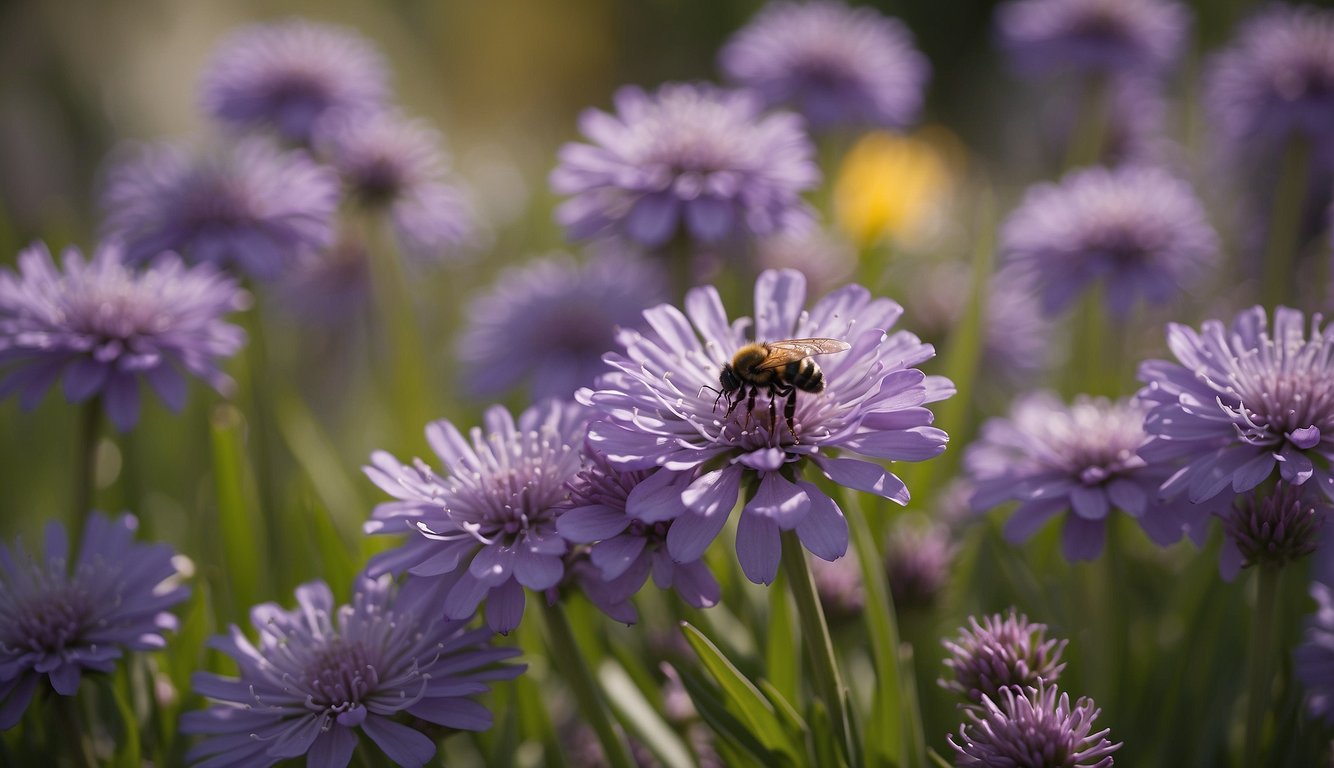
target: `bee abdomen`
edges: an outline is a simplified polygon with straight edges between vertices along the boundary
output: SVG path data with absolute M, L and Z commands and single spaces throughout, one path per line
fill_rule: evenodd
M 791 386 L 802 391 L 813 393 L 823 392 L 824 386 L 824 375 L 818 364 L 812 360 L 807 358 L 789 363 L 785 371 L 785 377 Z

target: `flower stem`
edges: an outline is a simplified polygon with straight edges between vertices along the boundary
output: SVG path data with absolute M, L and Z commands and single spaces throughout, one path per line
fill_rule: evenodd
M 1085 84 L 1082 90 L 1079 111 L 1067 151 L 1065 166 L 1067 170 L 1080 167 L 1097 164 L 1101 159 L 1105 150 L 1108 119 L 1110 115 L 1110 84 L 1107 78 L 1093 75 Z
M 1283 151 L 1277 184 L 1273 197 L 1273 204 L 1264 254 L 1263 295 L 1264 304 L 1271 309 L 1280 304 L 1294 301 L 1292 279 L 1294 270 L 1308 175 L 1308 144 L 1299 137 L 1289 140 Z
M 830 632 L 816 592 L 813 577 L 802 546 L 794 530 L 782 532 L 782 563 L 794 597 L 805 643 L 809 654 L 816 692 L 828 707 L 835 732 L 839 735 L 841 748 L 851 764 L 856 753 L 852 745 L 852 736 L 846 691 L 838 669 Z
M 613 768 L 634 768 L 635 764 L 624 739 L 611 720 L 601 693 L 584 657 L 580 651 L 561 603 L 550 603 L 540 596 L 538 601 L 542 606 L 553 657 L 574 693 L 581 712 L 596 733 L 608 763 Z
M 90 399 L 83 405 L 80 413 L 77 439 L 76 474 L 71 532 L 71 540 L 77 546 L 93 502 L 96 485 L 96 457 L 100 435 L 103 408 L 101 396 Z
M 97 758 L 90 734 L 88 731 L 76 696 L 67 696 L 56 694 L 55 698 L 58 702 L 61 717 L 64 721 L 64 740 L 73 754 L 73 764 L 85 768 L 97 768 L 100 764 Z
M 1281 570 L 1277 565 L 1258 565 L 1256 605 L 1252 622 L 1247 712 L 1242 765 L 1261 765 L 1261 734 L 1269 707 L 1270 697 L 1272 691 L 1275 631 L 1277 627 L 1278 594 Z

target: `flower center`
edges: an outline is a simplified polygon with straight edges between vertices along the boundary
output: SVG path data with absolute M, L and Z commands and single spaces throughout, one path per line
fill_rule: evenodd
M 363 643 L 335 637 L 315 653 L 307 668 L 311 703 L 321 709 L 338 713 L 346 711 L 357 705 L 379 685 L 379 676 Z
M 44 653 L 57 652 L 76 642 L 83 628 L 87 625 L 91 610 L 85 591 L 71 586 L 63 586 L 43 591 L 22 605 L 16 612 L 16 626 L 8 633 L 11 638 L 21 638 L 21 645 L 31 650 Z
M 1237 419 L 1236 427 L 1243 441 L 1257 445 L 1271 445 L 1294 432 L 1314 427 L 1324 434 L 1334 434 L 1334 384 L 1325 373 L 1302 368 L 1297 370 L 1282 370 L 1257 376 L 1248 380 L 1234 380 L 1234 387 L 1240 399 L 1236 408 L 1222 407 Z M 1311 445 L 1298 445 L 1305 449 Z

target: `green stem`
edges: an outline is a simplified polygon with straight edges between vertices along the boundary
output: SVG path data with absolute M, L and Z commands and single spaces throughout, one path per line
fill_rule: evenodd
M 368 220 L 364 229 L 371 267 L 371 280 L 382 328 L 386 335 L 392 361 L 386 368 L 392 378 L 388 388 L 396 407 L 392 411 L 397 422 L 396 435 L 417 435 L 428 421 L 437 416 L 430 392 L 430 376 L 425 361 L 425 349 L 418 326 L 412 294 L 399 254 L 382 221 Z
M 1101 282 L 1095 282 L 1089 286 L 1077 306 L 1073 322 L 1072 352 L 1067 371 L 1066 398 L 1072 398 L 1077 394 L 1106 395 L 1114 394 L 1117 388 L 1115 382 L 1109 381 L 1108 372 L 1116 367 L 1109 357 L 1116 354 L 1107 337 L 1108 326 L 1103 297 L 1103 286 Z
M 76 696 L 65 696 L 57 694 L 56 698 L 61 716 L 64 721 L 64 740 L 72 753 L 74 764 L 86 768 L 97 768 L 100 764 L 95 752 L 91 737 L 88 731 Z
M 601 744 L 605 756 L 611 768 L 634 768 L 635 764 L 623 736 L 612 723 L 600 690 L 576 641 L 561 602 L 551 603 L 540 596 L 538 601 L 542 606 L 553 658 L 573 691 L 582 714 L 593 728 Z
M 1277 565 L 1258 565 L 1257 580 L 1257 598 L 1252 624 L 1252 633 L 1249 664 L 1249 678 L 1246 722 L 1242 766 L 1261 766 L 1261 736 L 1271 698 L 1277 622 L 1278 595 L 1281 570 Z
M 77 548 L 85 524 L 93 503 L 96 487 L 96 458 L 100 436 L 103 411 L 101 396 L 97 396 L 88 401 L 82 406 L 80 414 L 76 450 L 77 471 L 71 534 L 71 540 Z
M 794 530 L 782 532 L 782 564 L 789 581 L 796 605 L 803 636 L 809 655 L 816 691 L 828 708 L 835 732 L 840 735 L 841 748 L 852 764 L 856 753 L 852 743 L 852 733 L 846 691 L 838 669 L 830 632 L 817 594 L 812 575 L 801 544 Z
M 1076 125 L 1071 137 L 1066 157 L 1066 170 L 1097 164 L 1101 161 L 1105 148 L 1110 107 L 1110 94 L 1109 81 L 1104 77 L 1094 76 L 1086 83 L 1081 94 L 1081 102 Z
M 1294 138 L 1287 143 L 1283 151 L 1264 255 L 1263 303 L 1271 309 L 1281 304 L 1294 301 L 1292 280 L 1294 270 L 1308 175 L 1308 144 L 1300 138 Z

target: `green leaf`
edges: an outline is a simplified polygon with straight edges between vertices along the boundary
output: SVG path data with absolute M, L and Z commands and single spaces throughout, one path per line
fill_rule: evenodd
M 769 617 L 768 632 L 765 642 L 766 672 L 773 687 L 787 701 L 797 700 L 800 671 L 800 656 L 796 648 L 797 633 L 793 623 L 792 608 L 785 583 L 786 577 L 781 572 L 769 589 Z
M 214 409 L 210 421 L 214 482 L 217 501 L 218 524 L 222 548 L 223 573 L 218 575 L 229 589 L 232 600 L 228 615 L 234 619 L 242 618 L 249 607 L 261 601 L 267 572 L 266 528 L 261 515 L 252 473 L 245 452 L 245 421 L 239 410 L 231 404 L 221 404 Z
M 810 711 L 811 734 L 815 752 L 815 764 L 822 766 L 845 766 L 847 762 L 843 759 L 838 747 L 839 735 L 835 733 L 829 714 L 829 710 L 823 701 L 819 699 L 814 699 L 811 704 Z
M 598 677 L 610 705 L 621 722 L 668 768 L 691 768 L 694 763 L 688 748 L 673 729 L 659 715 L 626 671 L 615 661 L 606 658 L 598 668 Z
M 776 713 L 789 733 L 805 735 L 808 731 L 808 726 L 800 714 L 790 702 L 770 681 L 762 679 L 757 683 L 760 689 L 773 705 Z
M 742 722 L 729 712 L 721 700 L 711 691 L 710 687 L 696 671 L 681 666 L 677 670 L 683 685 L 704 722 L 725 741 L 718 746 L 727 744 L 740 750 L 748 756 L 753 764 L 770 767 L 776 765 L 789 765 L 793 762 L 784 754 L 767 749 Z M 731 759 L 728 764 L 740 764 L 737 760 Z
M 108 686 L 112 695 L 122 728 L 121 738 L 117 740 L 117 747 L 114 758 L 114 765 L 129 768 L 139 768 L 143 764 L 138 719 L 130 702 L 128 691 L 130 683 L 126 665 L 121 665 L 112 684 Z

